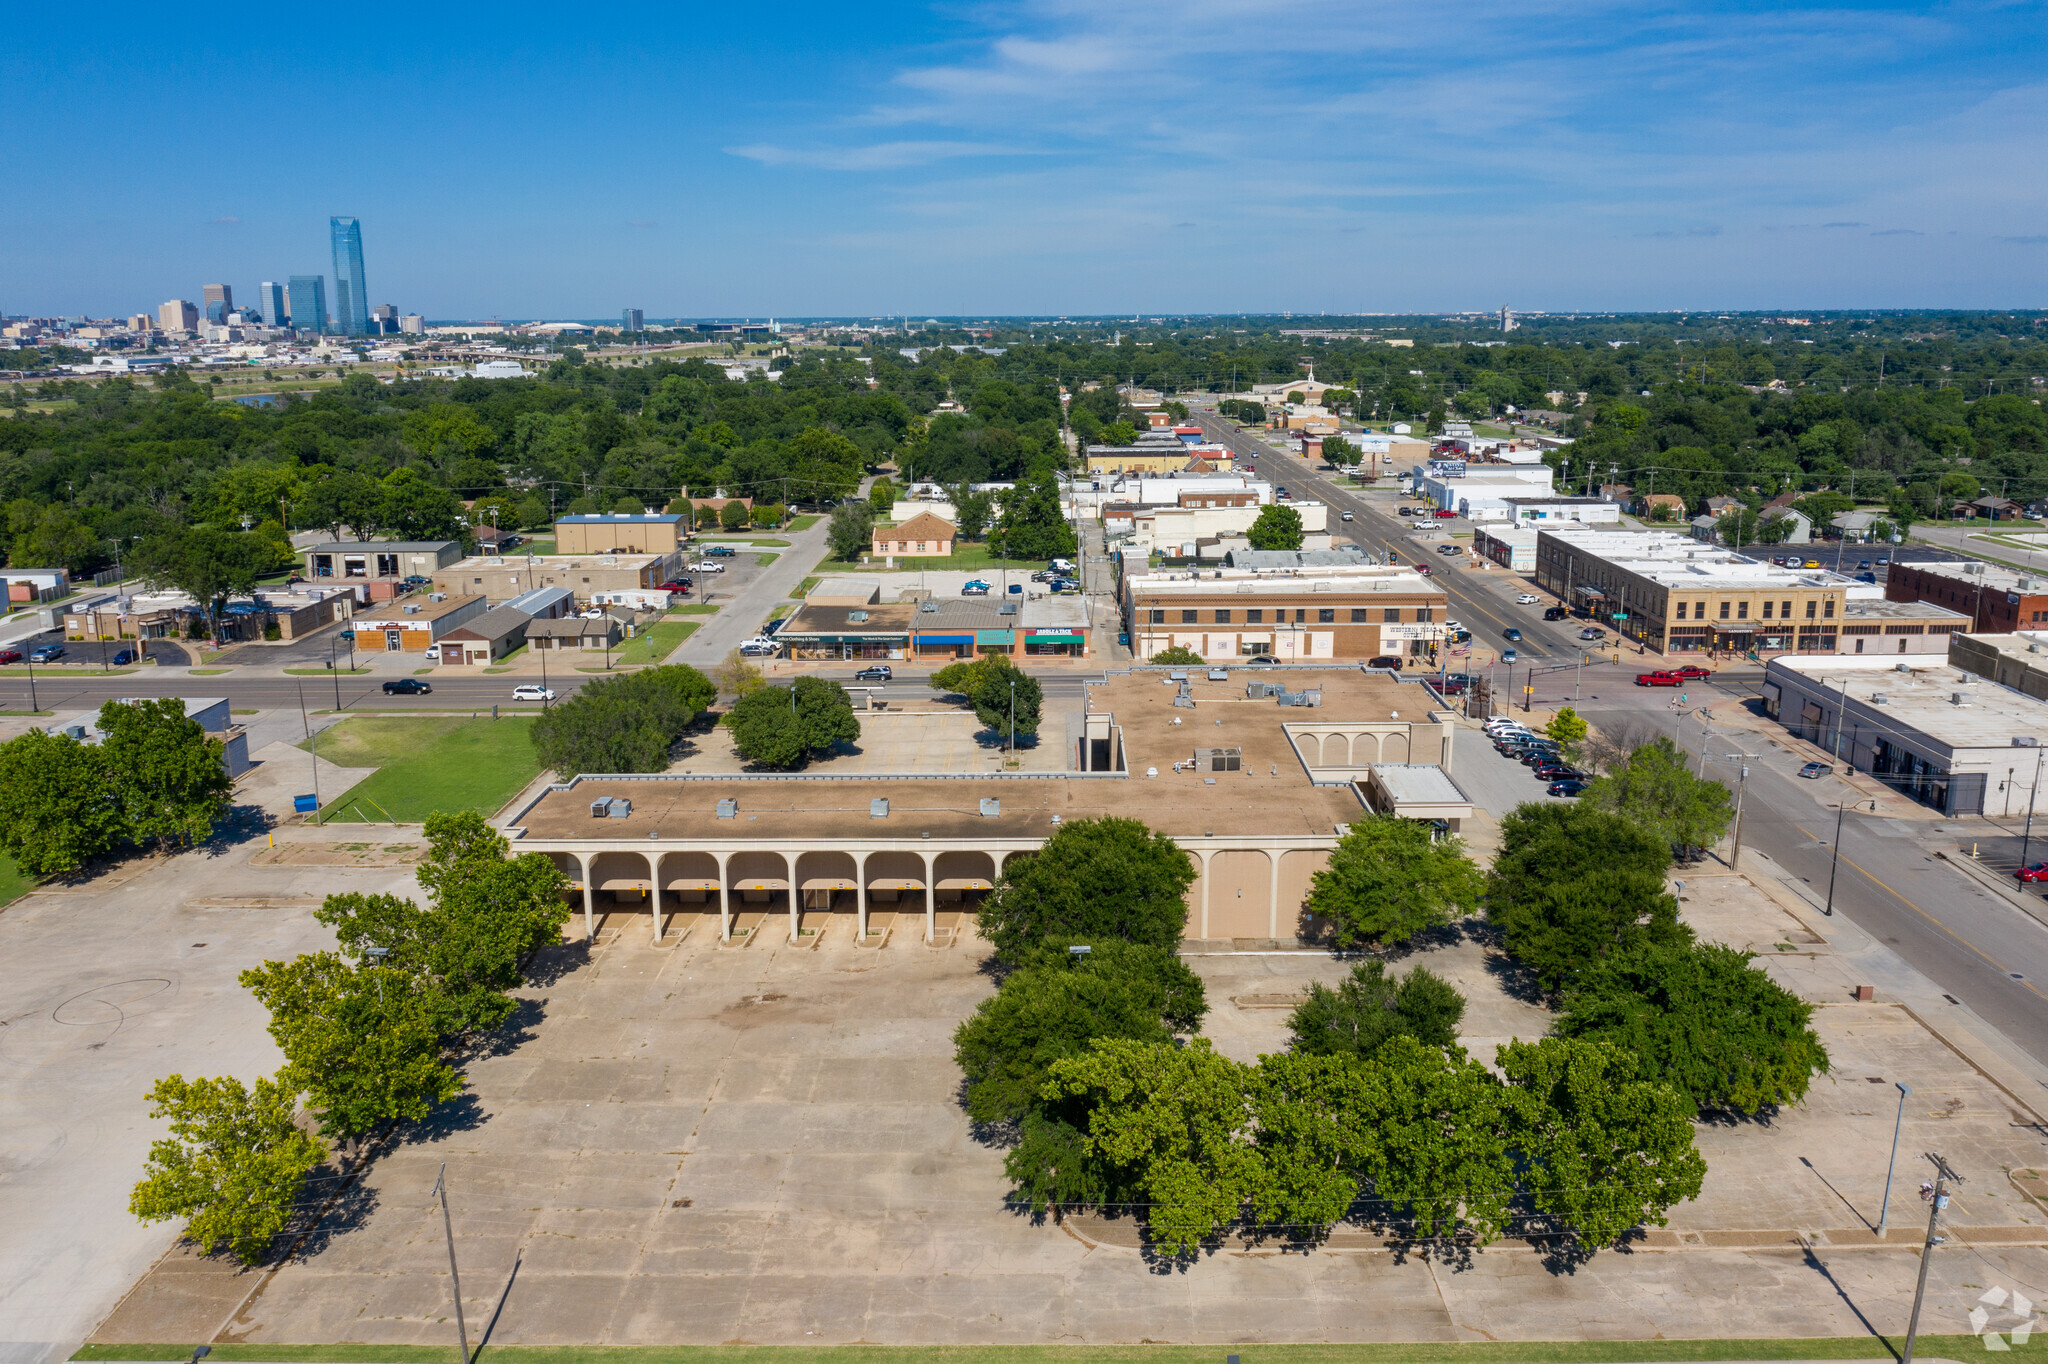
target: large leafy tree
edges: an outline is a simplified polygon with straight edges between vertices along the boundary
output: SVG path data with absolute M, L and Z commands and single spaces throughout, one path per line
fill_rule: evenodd
M 462 1090 L 463 1079 L 440 1058 L 440 1036 L 428 998 L 409 972 L 386 966 L 355 968 L 334 953 L 319 953 L 245 970 L 238 979 L 271 1011 L 270 1032 L 287 1059 L 279 1079 L 306 1092 L 324 1133 L 355 1146 L 387 1121 L 420 1119 Z
M 1120 939 L 1171 951 L 1179 946 L 1186 923 L 1185 895 L 1196 874 L 1188 855 L 1167 836 L 1155 834 L 1139 820 L 1112 817 L 1065 822 L 1032 856 L 1010 859 L 979 913 L 979 930 L 1003 961 L 1020 962 L 1029 951 L 1055 939 L 1092 942 Z
M 1448 1049 L 1457 1045 L 1457 1029 L 1467 1002 L 1454 985 L 1422 966 L 1413 967 L 1404 977 L 1391 974 L 1383 960 L 1372 958 L 1359 963 L 1336 989 L 1311 981 L 1306 997 L 1289 1018 L 1292 1050 L 1299 1054 L 1371 1058 L 1392 1036 L 1407 1035 L 1428 1046 Z
M 561 774 L 658 772 L 668 767 L 671 747 L 716 697 L 717 686 L 696 669 L 683 665 L 669 665 L 601 679 L 583 687 L 567 700 L 551 706 L 532 725 L 531 740 L 544 765 Z
M 1148 1232 L 1153 1244 L 1176 1256 L 1191 1255 L 1239 1217 L 1242 1208 L 1263 1186 L 1261 1162 L 1246 1137 L 1252 1116 L 1243 1067 L 1213 1051 L 1207 1039 L 1197 1038 L 1187 1047 L 1119 1038 L 1096 1039 L 1084 1054 L 1053 1062 L 1046 1096 L 1078 1100 L 1089 1110 L 1082 1151 L 1110 1171 L 1113 1185 L 1148 1204 Z
M 828 522 L 826 536 L 832 557 L 843 562 L 854 562 L 872 549 L 875 520 L 872 508 L 865 502 L 845 502 L 834 508 Z
M 836 744 L 857 742 L 862 730 L 843 685 L 814 677 L 798 677 L 790 687 L 766 686 L 737 699 L 724 721 L 732 733 L 736 751 L 743 757 L 769 768 L 786 770 L 804 766 L 812 757 L 829 752 Z
M 992 536 L 1007 559 L 1046 559 L 1074 554 L 1078 544 L 1073 527 L 1063 515 L 1057 482 L 1053 473 L 1048 468 L 1020 480 L 1001 495 L 1001 514 Z
M 1421 932 L 1477 910 L 1483 880 L 1456 837 L 1437 839 L 1423 822 L 1392 816 L 1372 816 L 1353 822 L 1332 852 L 1328 866 L 1314 874 L 1306 903 L 1309 911 L 1329 924 L 1338 946 L 1348 947 L 1364 942 L 1385 946 L 1402 944 Z
M 1829 1071 L 1829 1055 L 1811 1025 L 1812 1008 L 1750 964 L 1753 955 L 1715 944 L 1648 943 L 1614 955 L 1582 972 L 1567 996 L 1555 1030 L 1560 1037 L 1606 1042 L 1639 1058 L 1643 1077 L 1672 1085 L 1694 1111 L 1717 1110 L 1748 1114 L 1801 1101 L 1814 1074 Z
M 258 577 L 268 570 L 269 551 L 264 541 L 252 535 L 200 527 L 168 530 L 141 541 L 126 565 L 154 587 L 175 589 L 187 593 L 206 611 L 209 622 L 216 622 L 230 597 L 252 593 Z
M 131 1193 L 130 1212 L 145 1222 L 186 1219 L 185 1234 L 209 1254 L 223 1245 L 246 1265 L 262 1262 L 275 1236 L 289 1221 L 308 1175 L 326 1157 L 323 1143 L 294 1124 L 297 1089 L 272 1078 L 259 1078 L 251 1088 L 234 1077 L 187 1079 L 175 1074 L 158 1081 L 148 1094 L 151 1118 L 169 1120 L 170 1136 L 153 1142 L 142 1178 Z
M 127 834 L 127 821 L 116 778 L 102 748 L 33 728 L 25 734 L 0 746 L 0 847 L 28 876 L 41 877 L 70 874 L 115 848 Z
M 1485 881 L 1488 919 L 1503 931 L 1506 947 L 1551 991 L 1565 987 L 1574 974 L 1611 953 L 1644 942 L 1689 942 L 1691 931 L 1678 921 L 1676 900 L 1663 887 L 1671 846 L 1658 834 L 1622 817 L 1580 804 L 1521 805 L 1502 821 L 1502 846 Z
M 1082 1053 L 1093 1038 L 1115 1037 L 1144 1042 L 1170 1042 L 1175 1034 L 1194 1032 L 1207 1008 L 1200 979 L 1171 953 L 1155 947 L 1110 939 L 1088 945 L 1087 953 L 1070 953 L 1068 941 L 1052 941 L 1026 955 L 1023 966 L 1007 975 L 997 992 L 954 1031 L 956 1058 L 968 1082 L 967 1111 L 979 1123 L 1019 1121 L 1037 1108 L 1052 1062 Z
M 1702 848 L 1715 842 L 1725 834 L 1732 817 L 1732 795 L 1723 784 L 1693 776 L 1686 757 L 1666 736 L 1651 743 L 1635 749 L 1624 763 L 1593 783 L 1582 796 L 1579 804 L 1619 815 L 1655 832 L 1673 848 Z
M 1264 507 L 1247 531 L 1247 540 L 1253 550 L 1299 550 L 1303 544 L 1304 530 L 1300 512 L 1293 507 L 1274 503 Z
M 954 663 L 931 674 L 927 682 L 934 690 L 964 696 L 974 708 L 977 718 L 1006 741 L 1012 737 L 1012 717 L 1016 734 L 1036 735 L 1041 719 L 1042 690 L 1037 677 L 1016 667 L 1008 656 L 997 654 Z
M 1667 1208 L 1699 1195 L 1707 1167 L 1695 1148 L 1689 1106 L 1684 1096 L 1667 1083 L 1646 1080 L 1635 1055 L 1602 1042 L 1552 1037 L 1535 1042 L 1511 1042 L 1497 1048 L 1497 1063 L 1506 1085 L 1505 1108 L 1511 1140 L 1522 1161 L 1521 1181 L 1538 1210 L 1587 1249 L 1604 1245 L 1645 1222 L 1663 1225 Z
M 153 840 L 164 847 L 201 842 L 228 811 L 233 783 L 226 770 L 221 741 L 209 738 L 200 723 L 187 717 L 180 699 L 162 699 L 103 703 L 97 723 L 104 736 L 101 747 L 126 818 L 129 835 L 137 841 Z
M 1515 1185 L 1514 1163 L 1497 1080 L 1478 1061 L 1400 1035 L 1388 1041 L 1370 1062 L 1361 1063 L 1366 1076 L 1358 1101 L 1361 1127 L 1373 1136 L 1358 1165 L 1384 1220 L 1404 1222 L 1422 1239 L 1436 1238 L 1462 1227 L 1482 1243 L 1497 1237 L 1505 1226 Z
M 1297 1053 L 1263 1056 L 1246 1077 L 1254 1115 L 1261 1180 L 1252 1197 L 1257 1222 L 1293 1241 L 1322 1240 L 1330 1226 L 1348 1215 L 1357 1197 L 1363 1172 L 1370 1164 L 1375 1139 L 1369 1128 L 1374 1076 L 1351 1057 Z
M 817 427 L 809 427 L 784 445 L 783 455 L 788 475 L 789 500 L 825 504 L 846 496 L 857 488 L 863 475 L 864 458 L 860 447 L 846 436 Z

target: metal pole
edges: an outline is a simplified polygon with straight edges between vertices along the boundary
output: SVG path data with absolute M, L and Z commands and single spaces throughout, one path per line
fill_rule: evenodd
M 334 682 L 336 711 L 339 711 L 342 707 L 338 684 L 338 672 L 336 668 L 336 661 L 335 640 L 330 637 L 330 675 Z
M 312 756 L 312 778 L 315 801 L 316 827 L 321 823 L 321 814 L 317 781 L 318 775 L 317 736 L 310 728 L 310 721 L 306 710 L 303 692 L 303 682 L 298 682 L 297 688 L 302 717 L 302 724 L 306 731 Z
M 1743 796 L 1746 786 L 1747 766 L 1745 762 L 1739 769 L 1738 794 L 1734 818 L 1733 841 L 1729 866 L 1731 871 L 1738 871 L 1741 846 Z
M 1895 1130 L 1888 1167 L 1884 1198 L 1880 1220 L 1875 1234 L 1881 1239 L 1888 1235 L 1889 1198 L 1893 1182 L 1898 1144 L 1903 1118 L 1903 1106 L 1905 1099 L 1912 1091 L 1904 1082 L 1894 1082 L 1900 1093 L 1898 1110 L 1895 1122 Z
M 24 662 L 27 669 L 28 677 L 31 693 L 31 714 L 38 712 L 40 708 L 37 700 L 33 669 L 33 648 L 24 654 Z
M 1838 821 L 1835 833 L 1828 891 L 1823 913 L 1830 917 L 1833 913 L 1832 904 L 1839 861 L 1839 850 L 1843 826 L 1843 821 L 1847 802 L 1840 802 L 1838 806 Z
M 451 1223 L 445 1186 L 445 1162 L 441 1165 L 433 1193 L 439 1197 L 444 1218 L 444 1233 L 446 1237 L 449 1255 L 452 1294 L 457 1322 L 460 1347 L 462 1351 L 461 1364 L 469 1364 L 470 1354 L 467 1346 L 466 1325 L 463 1312 Z
M 1930 1203 L 1930 1214 L 1926 1238 L 1922 1251 L 1915 1296 L 1907 1337 L 1901 1356 L 1900 1364 L 1912 1364 L 1919 1320 L 1924 1296 L 1932 1250 L 1945 1239 L 1937 1234 L 1938 1220 L 1948 1201 L 1945 1185 L 1948 1174 L 1946 1165 L 1936 1156 L 1938 1172 Z
M 2037 748 L 2037 770 L 2030 793 L 2028 815 L 2023 836 L 2023 843 L 2019 865 L 2023 868 L 2027 865 L 2026 858 L 2029 849 L 2036 797 L 2041 777 L 2043 756 L 2048 756 L 2048 749 Z

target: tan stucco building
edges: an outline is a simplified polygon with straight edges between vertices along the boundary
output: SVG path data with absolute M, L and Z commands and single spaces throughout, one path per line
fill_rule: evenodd
M 353 624 L 356 650 L 369 652 L 424 650 L 461 625 L 484 614 L 490 605 L 483 596 L 455 596 L 439 601 L 417 595 L 359 610 Z
M 1441 636 L 1448 617 L 1446 594 L 1407 565 L 1378 565 L 1339 551 L 1267 552 L 1231 553 L 1225 567 L 1129 572 L 1122 585 L 1123 617 L 1134 651 L 1142 658 L 1174 646 L 1188 647 L 1210 664 L 1269 654 L 1287 662 L 1362 661 L 1378 657 L 1413 657 L 1427 654 Z
M 872 553 L 887 560 L 899 557 L 950 557 L 957 532 L 955 525 L 929 512 L 921 512 L 899 524 L 877 525 L 872 532 Z
M 637 553 L 672 554 L 679 550 L 689 530 L 688 518 L 678 513 L 612 514 L 563 516 L 555 522 L 556 553 L 562 555 Z

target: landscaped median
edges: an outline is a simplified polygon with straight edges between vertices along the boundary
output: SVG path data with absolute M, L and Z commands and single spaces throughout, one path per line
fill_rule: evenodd
M 1607 1364 L 1750 1360 L 1864 1360 L 1896 1358 L 1904 1337 L 1852 1337 L 1421 1343 L 1199 1345 L 835 1345 L 491 1346 L 477 1351 L 479 1357 L 515 1364 L 849 1364 L 1196 1364 L 1221 1364 L 1226 1352 L 1247 1364 Z M 448 1364 L 453 1339 L 447 1346 L 215 1344 L 210 1349 L 211 1362 L 266 1361 L 270 1364 Z M 190 1361 L 193 1345 L 116 1344 L 82 1347 L 70 1359 L 84 1361 Z M 1921 1334 L 1915 1342 L 1917 1358 L 1958 1357 L 1985 1349 L 1977 1337 Z
M 328 822 L 419 823 L 432 812 L 470 810 L 492 814 L 536 776 L 541 766 L 529 736 L 534 716 L 523 714 L 494 719 L 445 716 L 354 716 L 318 734 L 318 756 L 341 767 L 378 769 L 374 775 L 327 802 L 321 818 Z

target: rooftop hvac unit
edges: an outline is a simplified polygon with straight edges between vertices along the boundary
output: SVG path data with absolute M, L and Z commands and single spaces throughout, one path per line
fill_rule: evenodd
M 985 797 L 979 800 L 979 813 L 985 817 L 999 816 L 1001 812 L 1001 803 L 999 798 Z
M 718 801 L 715 816 L 719 819 L 735 819 L 737 812 L 737 798 L 726 798 Z
M 873 798 L 870 803 L 870 813 L 872 818 L 886 818 L 889 812 L 889 798 Z
M 1213 667 L 1208 670 L 1207 677 L 1209 681 L 1221 682 L 1229 680 L 1227 669 L 1220 667 Z
M 849 623 L 861 623 L 866 622 L 869 618 L 869 613 L 864 610 L 849 611 L 848 618 Z
M 417 614 L 421 609 L 419 605 L 414 603 L 404 605 L 404 614 Z
M 2039 739 L 2035 736 L 2012 736 L 2011 743 L 2013 747 L 2022 747 L 2033 748 L 2039 746 Z
M 617 566 L 617 559 L 615 555 L 605 555 L 600 557 L 599 562 L 600 566 L 611 567 Z
M 447 594 L 443 592 L 433 593 L 428 594 L 428 600 L 434 602 L 439 602 L 447 600 Z
M 1017 602 L 1006 600 L 999 605 L 998 612 L 999 616 L 1013 616 L 1019 614 L 1019 606 Z
M 919 602 L 919 614 L 935 614 L 938 609 L 936 602 L 928 599 Z
M 1886 703 L 1887 697 L 1885 693 L 1879 692 L 1873 692 L 1870 698 L 1872 704 L 1882 705 Z
M 1911 669 L 1910 665 L 1906 663 L 1897 663 L 1894 668 L 1895 671 L 1903 674 L 1910 673 Z
M 1193 759 L 1197 771 L 1234 772 L 1242 770 L 1242 747 L 1198 749 L 1194 750 Z
M 614 797 L 610 801 L 609 817 L 615 819 L 622 819 L 630 817 L 632 810 L 632 803 L 630 799 Z
M 609 797 L 600 797 L 590 802 L 590 813 L 593 818 L 609 818 L 609 809 L 611 801 Z
M 1960 706 L 1966 706 L 1971 703 L 1968 693 L 1964 691 L 1954 691 L 1951 696 L 1952 705 Z

